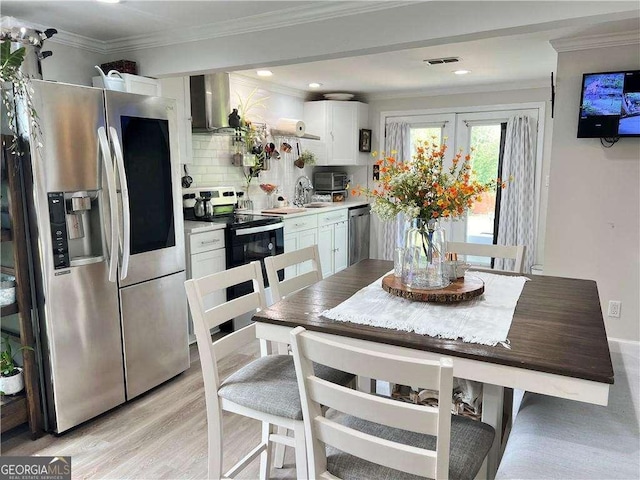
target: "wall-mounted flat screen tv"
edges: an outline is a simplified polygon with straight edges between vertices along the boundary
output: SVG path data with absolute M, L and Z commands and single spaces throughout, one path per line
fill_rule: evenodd
M 632 136 L 640 136 L 640 70 L 617 72 L 593 73 L 583 74 L 581 103 L 577 138 L 608 138 Z

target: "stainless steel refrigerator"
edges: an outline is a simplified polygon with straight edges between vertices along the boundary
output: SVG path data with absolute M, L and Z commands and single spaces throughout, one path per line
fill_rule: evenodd
M 38 115 L 39 128 L 31 127 L 25 157 L 25 178 L 33 258 L 49 429 L 60 433 L 133 398 L 189 368 L 187 313 L 184 298 L 185 265 L 177 148 L 175 104 L 173 100 L 44 81 L 33 80 L 33 106 Z

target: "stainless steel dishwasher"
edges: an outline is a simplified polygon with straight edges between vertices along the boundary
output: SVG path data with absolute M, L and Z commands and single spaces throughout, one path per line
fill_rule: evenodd
M 370 237 L 370 205 L 349 208 L 349 265 L 352 265 L 364 259 L 369 259 Z

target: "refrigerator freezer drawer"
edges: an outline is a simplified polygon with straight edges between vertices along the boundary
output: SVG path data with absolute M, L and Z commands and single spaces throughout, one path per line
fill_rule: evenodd
M 188 327 L 184 283 L 186 279 L 185 271 L 120 289 L 122 330 L 123 334 L 125 367 L 126 395 L 129 400 L 175 376 L 189 368 Z
M 125 389 L 122 373 L 122 357 L 116 284 L 109 282 L 106 261 L 69 269 L 66 274 L 53 276 L 47 281 L 49 296 L 45 297 L 41 313 L 44 323 L 46 360 L 45 364 L 48 380 L 46 389 L 49 399 L 50 418 L 54 431 L 60 433 L 123 403 L 125 399 Z

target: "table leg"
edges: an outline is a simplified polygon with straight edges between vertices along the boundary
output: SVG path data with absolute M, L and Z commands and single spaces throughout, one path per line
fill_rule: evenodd
M 503 387 L 484 383 L 483 388 L 482 421 L 494 427 L 496 433 L 493 444 L 489 452 L 485 463 L 487 468 L 486 475 L 487 480 L 494 480 L 500 459 L 501 442 L 502 434 L 503 400 Z

